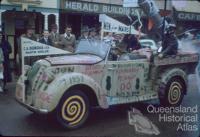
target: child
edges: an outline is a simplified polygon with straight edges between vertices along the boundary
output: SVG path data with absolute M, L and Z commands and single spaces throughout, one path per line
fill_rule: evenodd
M 1 47 L 0 50 L 0 92 L 3 92 L 3 64 L 4 58 L 3 53 Z

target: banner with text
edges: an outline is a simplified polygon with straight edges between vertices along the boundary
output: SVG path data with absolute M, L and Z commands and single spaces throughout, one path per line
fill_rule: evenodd
M 56 48 L 48 45 L 37 42 L 23 37 L 21 39 L 22 53 L 22 57 L 29 56 L 33 56 L 48 55 L 63 54 L 65 54 L 70 53 L 70 52 Z
M 104 14 L 100 14 L 99 18 L 99 22 L 102 22 L 102 26 L 103 24 L 102 28 L 103 30 L 101 31 L 108 32 L 120 33 L 125 34 L 132 34 L 139 35 L 140 32 L 136 30 L 135 30 L 134 26 L 128 26 L 108 16 Z M 141 35 L 144 35 L 142 32 Z

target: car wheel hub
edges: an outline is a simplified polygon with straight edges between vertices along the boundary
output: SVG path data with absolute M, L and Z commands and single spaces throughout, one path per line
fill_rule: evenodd
M 82 97 L 75 95 L 76 96 L 72 96 L 66 99 L 62 107 L 62 118 L 70 123 L 68 124 L 70 125 L 74 125 L 80 122 L 83 118 L 86 111 L 86 105 Z
M 169 90 L 168 99 L 170 104 L 177 104 L 179 100 L 180 100 L 182 87 L 180 83 L 178 82 L 173 82 L 170 86 Z

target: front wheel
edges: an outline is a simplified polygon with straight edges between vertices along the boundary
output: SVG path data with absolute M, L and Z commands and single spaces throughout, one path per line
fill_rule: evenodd
M 82 92 L 78 90 L 73 90 L 65 93 L 63 97 L 61 99 L 58 106 L 56 113 L 56 117 L 59 123 L 64 127 L 68 129 L 74 129 L 78 128 L 84 124 L 88 117 L 89 113 L 89 101 L 87 96 Z
M 172 78 L 172 79 L 168 81 L 167 85 L 165 87 L 164 94 L 163 98 L 160 98 L 161 105 L 168 106 L 179 106 L 181 103 L 183 99 L 184 95 L 185 88 L 184 84 L 180 79 L 176 78 Z

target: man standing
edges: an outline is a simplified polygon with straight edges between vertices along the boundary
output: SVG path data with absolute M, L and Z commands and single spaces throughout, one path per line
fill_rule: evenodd
M 92 29 L 91 27 L 89 34 L 89 38 L 93 40 L 99 40 L 99 38 L 97 34 L 97 30 L 93 27 Z
M 81 31 L 81 37 L 80 35 L 79 40 L 84 39 L 89 39 L 90 37 L 89 36 L 89 32 L 90 30 L 88 26 L 83 26 L 82 30 Z
M 35 27 L 31 25 L 27 25 L 27 28 L 26 33 L 21 35 L 21 37 L 23 37 L 27 38 L 31 40 L 37 41 L 37 38 L 35 34 Z M 26 65 L 31 65 L 36 61 L 36 57 L 25 57 L 24 61 Z M 19 39 L 19 45 L 18 43 L 19 46 L 18 51 L 19 57 L 20 62 L 21 60 L 21 42 Z
M 72 31 L 72 27 L 70 25 L 66 25 L 65 32 L 65 33 L 61 35 L 60 42 L 59 43 L 62 47 L 63 50 L 68 50 L 66 51 L 74 52 L 75 44 L 76 40 L 75 35 L 71 33 Z
M 48 30 L 44 30 L 43 33 L 43 37 L 38 41 L 41 43 L 48 45 L 53 46 L 53 44 L 50 38 L 49 37 L 49 31 Z
M 0 34 L 0 47 L 2 50 L 3 56 L 2 55 L 1 59 L 3 58 L 3 63 L 2 61 L 3 65 L 3 88 L 5 91 L 5 87 L 7 82 L 11 82 L 12 80 L 11 70 L 10 63 L 9 54 L 12 53 L 12 49 L 10 44 L 5 37 L 5 36 L 1 31 Z
M 54 47 L 58 46 L 59 41 L 60 37 L 59 33 L 57 31 L 58 29 L 57 24 L 52 24 L 51 26 L 51 30 L 49 38 L 50 38 L 53 44 L 53 46 L 56 46 Z
M 28 25 L 27 28 L 26 33 L 21 35 L 23 37 L 36 41 L 37 39 L 37 38 L 34 33 L 35 29 L 34 26 L 30 25 Z

